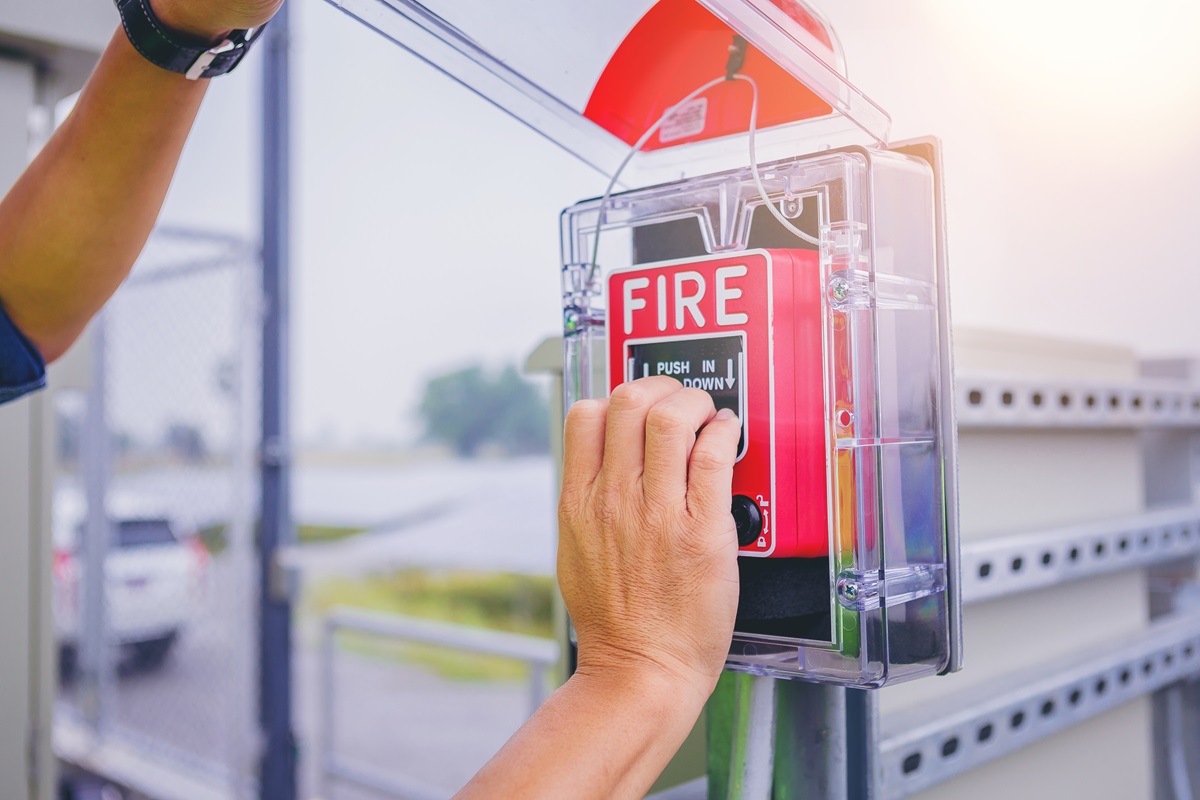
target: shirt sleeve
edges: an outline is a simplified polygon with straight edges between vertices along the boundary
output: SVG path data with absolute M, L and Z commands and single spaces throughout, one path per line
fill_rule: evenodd
M 44 387 L 46 382 L 45 363 L 39 351 L 10 320 L 2 306 L 0 306 L 0 403 L 11 401 L 27 393 Z

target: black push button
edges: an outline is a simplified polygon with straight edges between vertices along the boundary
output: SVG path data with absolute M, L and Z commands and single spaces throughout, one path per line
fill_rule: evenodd
M 732 502 L 732 513 L 736 527 L 739 545 L 743 547 L 754 544 L 762 531 L 763 521 L 760 509 L 752 499 L 743 495 L 734 495 Z

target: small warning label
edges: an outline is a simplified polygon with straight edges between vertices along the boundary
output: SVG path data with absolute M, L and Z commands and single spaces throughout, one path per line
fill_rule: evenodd
M 702 133 L 705 129 L 707 113 L 707 98 L 701 97 L 692 100 L 677 108 L 673 114 L 663 122 L 659 130 L 659 140 L 664 144 L 696 135 Z

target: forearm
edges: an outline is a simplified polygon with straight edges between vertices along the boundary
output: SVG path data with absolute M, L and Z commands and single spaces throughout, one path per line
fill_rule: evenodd
M 153 66 L 138 54 L 118 29 L 73 110 L 0 204 L 0 303 L 49 362 L 65 351 L 129 272 L 152 229 L 208 82 L 192 81 Z
M 704 696 L 675 682 L 643 676 L 594 676 L 577 674 L 552 695 L 530 720 L 456 797 L 460 800 L 507 797 L 560 799 L 565 798 L 642 798 L 693 727 L 703 705 Z

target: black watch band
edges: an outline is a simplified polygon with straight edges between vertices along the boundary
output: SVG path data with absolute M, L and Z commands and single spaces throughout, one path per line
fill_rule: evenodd
M 148 0 L 115 0 L 128 39 L 136 50 L 149 61 L 159 67 L 183 75 L 191 80 L 212 78 L 232 71 L 239 63 L 266 25 L 250 30 L 235 30 L 217 44 L 169 31 L 156 16 Z

